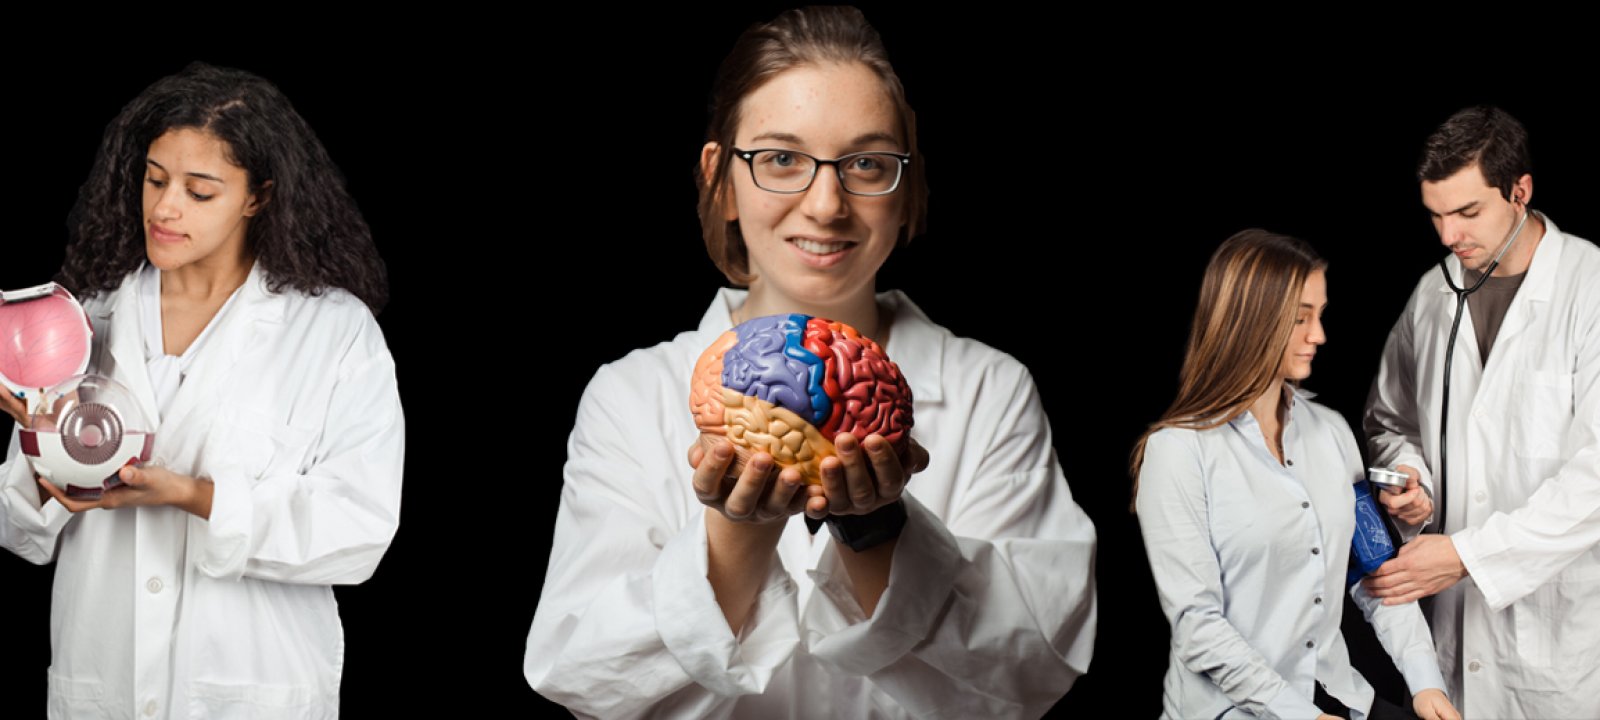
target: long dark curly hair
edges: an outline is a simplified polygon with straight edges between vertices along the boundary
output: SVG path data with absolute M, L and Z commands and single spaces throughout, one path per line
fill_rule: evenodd
M 279 89 L 263 78 L 243 71 L 193 63 L 178 73 L 158 80 L 122 109 L 105 131 L 98 155 L 68 220 L 69 238 L 58 282 L 84 298 L 117 288 L 146 258 L 142 192 L 150 143 L 173 129 L 194 129 L 211 134 L 224 142 L 229 160 L 246 171 L 250 191 L 266 202 L 247 225 L 246 244 L 267 275 L 269 288 L 275 293 L 289 287 L 317 296 L 329 288 L 341 288 L 360 298 L 376 315 L 388 300 L 387 273 L 363 216 L 345 187 L 344 179 L 315 134 Z

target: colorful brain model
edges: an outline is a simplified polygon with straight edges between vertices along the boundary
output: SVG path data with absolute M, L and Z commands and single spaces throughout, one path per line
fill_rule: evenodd
M 876 343 L 843 323 L 797 314 L 754 318 L 723 334 L 698 358 L 691 383 L 690 406 L 697 425 L 704 434 L 723 435 L 733 442 L 740 459 L 760 450 L 771 454 L 780 466 L 796 466 L 807 483 L 820 484 L 821 459 L 836 454 L 832 440 L 843 431 L 861 439 L 874 432 L 885 438 L 904 460 L 912 424 L 912 394 L 899 369 Z

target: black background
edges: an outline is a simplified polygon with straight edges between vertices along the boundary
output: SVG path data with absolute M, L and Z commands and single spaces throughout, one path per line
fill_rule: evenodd
M 26 119 L 7 153 L 9 226 L 0 245 L 0 288 L 44 282 L 59 267 L 65 220 L 108 120 L 145 85 L 195 59 L 244 68 L 277 82 L 315 129 L 347 177 L 389 265 L 393 301 L 380 318 L 396 359 L 409 425 L 404 511 L 394 544 L 372 581 L 337 591 L 348 638 L 342 705 L 348 717 L 431 708 L 468 716 L 494 709 L 531 712 L 542 704 L 520 675 L 524 647 L 548 553 L 566 434 L 583 384 L 597 365 L 695 326 L 722 279 L 701 250 L 691 175 L 704 134 L 706 99 L 715 67 L 744 25 L 773 16 L 772 7 L 698 17 L 691 10 L 514 27 L 480 19 L 490 32 L 411 23 L 412 31 L 362 39 L 332 29 L 268 41 L 157 45 L 96 66 L 57 65 L 12 79 L 13 107 Z M 1099 628 L 1093 665 L 1058 710 L 1121 707 L 1133 717 L 1157 714 L 1168 638 L 1128 501 L 1127 453 L 1138 434 L 1170 401 L 1202 269 L 1212 249 L 1229 234 L 1251 225 L 1308 238 L 1330 262 L 1328 338 L 1306 387 L 1356 421 L 1384 338 L 1415 282 L 1444 253 L 1420 206 L 1413 168 L 1422 137 L 1458 107 L 1497 103 L 1525 122 L 1533 139 L 1535 190 L 1532 203 L 1573 235 L 1596 238 L 1596 144 L 1585 98 L 1592 94 L 1593 64 L 1541 30 L 1513 25 L 1505 43 L 1424 22 L 1371 28 L 1347 18 L 1265 18 L 1276 30 L 1189 32 L 1202 18 L 1174 18 L 1163 28 L 1001 10 L 976 18 L 868 8 L 917 109 L 932 198 L 929 231 L 885 265 L 879 287 L 904 289 L 938 323 L 1012 353 L 1034 370 L 1073 493 L 1098 527 Z M 0 636 L 0 692 L 9 718 L 43 716 L 50 571 L 0 553 L 6 629 Z M 444 449 L 449 432 L 506 417 L 481 402 L 486 387 L 533 417 L 534 436 L 488 461 Z M 484 496 L 474 489 L 497 475 L 525 476 L 525 494 Z M 1368 677 L 1392 693 L 1392 672 L 1378 656 Z

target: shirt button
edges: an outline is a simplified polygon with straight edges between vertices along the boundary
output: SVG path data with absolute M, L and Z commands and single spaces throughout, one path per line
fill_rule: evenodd
M 1316 604 L 1320 605 L 1322 602 L 1322 598 L 1319 596 L 1314 598 L 1314 604 Z
M 1306 648 L 1310 649 L 1314 647 L 1314 641 L 1308 640 L 1306 643 Z
M 1292 459 L 1286 459 L 1286 465 L 1291 467 L 1295 464 L 1294 463 Z
M 1474 496 L 1475 500 L 1480 503 L 1486 502 L 1486 493 L 1483 491 L 1477 491 Z
M 1301 504 L 1301 508 L 1305 509 L 1310 507 L 1310 503 L 1307 501 L 1303 501 Z
M 1320 549 L 1318 548 L 1312 548 L 1311 552 L 1315 555 L 1320 553 Z
M 153 716 L 157 713 L 158 707 L 156 701 L 150 700 L 145 705 L 143 709 L 143 714 L 147 716 Z
M 151 577 L 147 582 L 146 587 L 149 593 L 154 594 L 158 594 L 163 588 L 163 584 L 159 577 Z
M 1474 660 L 1469 663 L 1468 667 L 1469 671 L 1475 673 L 1480 671 L 1481 665 L 1479 661 Z

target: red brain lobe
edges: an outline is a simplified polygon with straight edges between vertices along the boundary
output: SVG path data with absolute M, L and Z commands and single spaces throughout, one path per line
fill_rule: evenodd
M 881 347 L 874 341 L 861 335 L 852 327 L 836 322 L 813 318 L 807 324 L 804 347 L 824 361 L 825 373 L 824 388 L 834 403 L 828 419 L 821 428 L 824 436 L 831 439 L 840 432 L 848 432 L 860 439 L 872 433 L 880 434 L 899 452 L 905 452 L 908 432 L 912 426 L 910 389 L 895 364 L 889 361 Z

